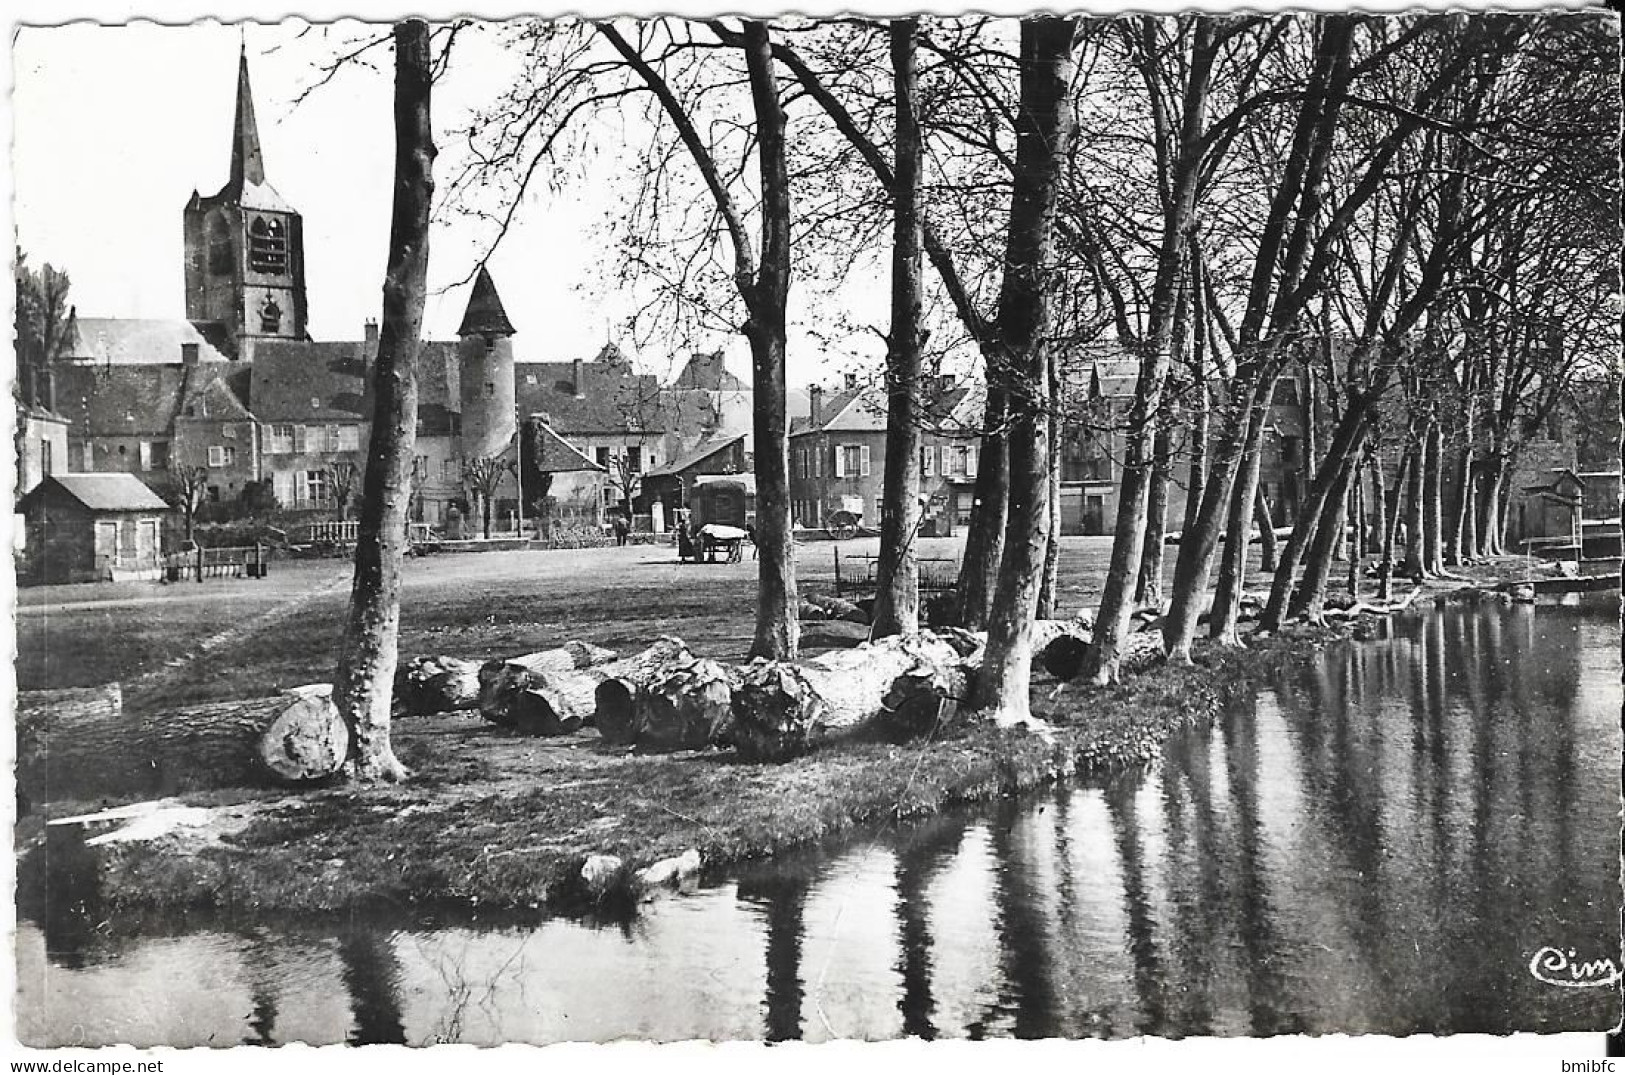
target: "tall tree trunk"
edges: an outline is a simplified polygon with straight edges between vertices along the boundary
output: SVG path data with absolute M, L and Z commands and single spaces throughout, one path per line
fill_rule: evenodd
M 1406 550 L 1403 573 L 1415 581 L 1428 575 L 1424 554 L 1425 537 L 1424 532 L 1424 476 L 1426 468 L 1425 434 L 1415 438 L 1410 449 L 1413 461 L 1405 486 L 1405 510 Z
M 1178 119 L 1178 141 L 1168 182 L 1169 197 L 1165 212 L 1149 319 L 1149 329 L 1128 420 L 1128 435 L 1112 549 L 1095 625 L 1095 637 L 1083 672 L 1090 681 L 1101 685 L 1117 679 L 1119 659 L 1133 609 L 1132 595 L 1140 582 L 1152 468 L 1156 466 L 1154 443 L 1162 417 L 1164 386 L 1168 369 L 1179 282 L 1195 224 L 1195 208 L 1202 157 L 1210 74 L 1217 49 L 1217 23 L 1212 18 L 1198 17 Z M 1159 76 L 1152 68 L 1157 22 L 1148 17 L 1143 21 L 1147 42 L 1144 79 L 1153 85 Z M 1162 128 L 1173 128 L 1173 116 L 1163 116 Z
M 1371 523 L 1367 545 L 1368 551 L 1381 556 L 1383 552 L 1383 543 L 1387 528 L 1388 514 L 1386 508 L 1387 490 L 1380 451 L 1372 450 L 1367 460 L 1371 474 L 1372 482 L 1370 505 Z
M 1294 618 L 1303 617 L 1315 622 L 1320 618 L 1336 545 L 1346 526 L 1349 486 L 1356 456 L 1350 453 L 1344 457 L 1334 473 L 1327 499 L 1328 513 L 1316 529 L 1305 563 L 1303 577 L 1288 606 L 1288 615 Z
M 1274 529 L 1274 521 L 1267 498 L 1261 486 L 1255 495 L 1253 519 L 1260 532 L 1261 556 L 1260 571 L 1266 573 L 1273 572 L 1277 566 L 1279 553 L 1278 542 Z
M 1452 547 L 1447 550 L 1447 562 L 1453 565 L 1463 565 L 1476 557 L 1476 492 L 1475 481 L 1476 469 L 1471 443 L 1462 447 L 1456 471 L 1456 482 L 1458 493 L 1455 503 L 1455 524 Z
M 1224 435 L 1207 462 L 1207 475 L 1196 519 L 1185 529 L 1179 546 L 1169 610 L 1163 621 L 1164 647 L 1171 661 L 1188 662 L 1219 536 L 1219 518 L 1228 505 L 1246 441 L 1252 391 L 1250 375 L 1234 382 L 1223 416 Z
M 958 581 L 954 620 L 969 629 L 983 629 L 987 624 L 1002 555 L 1008 507 L 1009 477 L 1006 428 L 1008 408 L 1000 359 L 992 346 L 983 346 L 986 363 L 987 394 L 977 471 L 973 487 L 973 501 Z
M 422 20 L 408 20 L 394 26 L 396 61 L 394 108 L 396 140 L 394 199 L 380 329 L 372 383 L 375 398 L 356 547 L 353 586 L 333 692 L 335 705 L 351 731 L 350 774 L 362 782 L 403 780 L 408 774 L 393 753 L 390 741 L 391 698 L 397 660 L 401 566 L 406 546 L 406 511 L 414 462 L 418 396 L 416 374 L 426 292 L 429 220 L 433 191 L 432 166 L 435 154 L 430 118 L 431 74 L 429 28 Z
M 1424 436 L 1424 449 L 1423 554 L 1425 567 L 1429 575 L 1438 575 L 1443 573 L 1442 440 L 1441 425 L 1436 417 L 1429 420 Z
M 1386 521 L 1382 536 L 1382 546 L 1378 598 L 1379 602 L 1388 603 L 1392 598 L 1392 584 L 1403 491 L 1408 483 L 1409 470 L 1414 466 L 1411 450 L 1408 446 L 1400 455 L 1392 488 L 1387 492 L 1386 507 Z
M 1162 578 L 1172 450 L 1170 422 L 1165 421 L 1159 424 L 1154 443 L 1154 459 L 1148 498 L 1144 547 L 1135 599 L 1136 605 L 1160 609 L 1162 604 Z
M 1355 458 L 1348 494 L 1348 514 L 1351 525 L 1347 579 L 1347 588 L 1352 601 L 1358 601 L 1360 572 L 1366 552 L 1366 532 L 1364 524 L 1365 499 L 1363 476 L 1363 454 Z
M 1059 563 L 1062 519 L 1061 504 L 1060 421 L 1054 403 L 1059 400 L 1059 386 L 1058 365 L 1054 351 L 1050 348 L 1046 359 L 1048 370 L 1049 397 L 1052 402 L 1051 416 L 1048 425 L 1048 495 L 1049 537 L 1045 552 L 1042 576 L 1036 613 L 1037 619 L 1055 619 L 1058 599 Z
M 1261 391 L 1255 393 L 1249 413 L 1242 457 L 1227 511 L 1225 543 L 1210 613 L 1210 637 L 1222 645 L 1238 645 L 1240 601 L 1245 584 L 1250 538 L 1261 470 L 1264 433 L 1269 414 L 1269 402 L 1274 390 L 1274 377 L 1260 383 Z
M 754 467 L 757 489 L 756 544 L 758 548 L 758 592 L 756 629 L 750 656 L 789 660 L 797 655 L 799 638 L 794 551 L 789 497 L 785 367 L 787 299 L 791 272 L 790 185 L 786 152 L 785 114 L 780 104 L 767 23 L 757 20 L 744 21 L 744 48 L 756 119 L 762 206 L 761 263 L 746 300 L 750 315 L 745 331 L 752 348 L 754 413 Z
M 1336 475 L 1348 457 L 1359 450 L 1364 433 L 1368 410 L 1376 396 L 1373 390 L 1354 397 L 1339 419 L 1326 454 L 1321 460 L 1308 487 L 1292 532 L 1276 566 L 1268 598 L 1260 619 L 1260 630 L 1273 631 L 1279 627 L 1292 595 L 1298 570 L 1308 553 L 1310 546 L 1330 509 Z
M 1185 507 L 1181 525 L 1181 534 L 1190 533 L 1198 514 L 1207 475 L 1207 457 L 1210 432 L 1210 393 L 1204 377 L 1196 389 L 1196 412 L 1191 437 L 1191 456 L 1188 472 Z
M 1010 386 L 1009 509 L 1006 534 L 981 673 L 977 678 L 976 706 L 998 724 L 1028 720 L 1032 625 L 1048 533 L 1048 424 L 1053 417 L 1047 374 L 1048 289 L 1052 272 L 1052 227 L 1073 128 L 1070 97 L 1073 68 L 1072 48 L 1078 24 L 1074 19 L 1035 17 L 1021 22 L 1020 106 L 1016 123 L 1016 160 L 998 327 L 1012 377 Z
M 914 544 L 921 520 L 920 489 L 920 388 L 922 336 L 920 328 L 922 255 L 919 219 L 920 134 L 916 110 L 915 19 L 898 19 L 889 25 L 896 119 L 896 166 L 893 186 L 894 240 L 892 263 L 891 327 L 887 355 L 888 407 L 880 554 L 877 570 L 877 591 L 872 636 L 911 635 L 918 631 L 918 573 Z

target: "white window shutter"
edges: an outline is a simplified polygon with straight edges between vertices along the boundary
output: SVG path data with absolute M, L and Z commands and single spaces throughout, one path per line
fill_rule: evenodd
M 293 436 L 293 451 L 297 453 L 302 453 L 306 451 L 306 427 L 301 425 L 295 425 L 291 427 Z
M 926 476 L 934 476 L 936 472 L 936 466 L 937 450 L 935 445 L 927 445 L 922 449 L 923 467 L 923 474 Z
M 973 446 L 968 448 L 966 470 L 968 476 L 975 476 L 977 472 L 978 451 L 977 447 Z
M 833 458 L 834 462 L 833 476 L 837 478 L 841 478 L 845 476 L 844 446 L 838 444 L 834 446 L 834 454 Z
M 860 458 L 861 476 L 870 476 L 871 472 L 871 449 L 868 444 L 860 446 Z

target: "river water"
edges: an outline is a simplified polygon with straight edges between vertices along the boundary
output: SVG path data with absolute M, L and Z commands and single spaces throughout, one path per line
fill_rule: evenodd
M 199 921 L 77 934 L 20 922 L 18 1033 L 27 1044 L 472 1043 L 687 1039 L 1264 1035 L 1284 1033 L 1420 1033 L 1602 1030 L 1618 1019 L 1618 991 L 1550 985 L 1532 974 L 1573 980 L 1576 964 L 1619 955 L 1620 632 L 1612 610 L 1541 607 L 1443 610 L 1389 624 L 1383 639 L 1338 645 L 1206 729 L 1171 742 L 1159 764 L 1099 786 L 1072 786 L 708 879 L 696 892 L 655 901 L 629 923 L 352 920 L 337 924 Z

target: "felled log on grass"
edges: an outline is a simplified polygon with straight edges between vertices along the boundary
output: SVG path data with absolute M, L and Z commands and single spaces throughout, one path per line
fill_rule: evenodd
M 120 715 L 105 696 L 99 704 L 82 692 L 25 692 L 19 699 L 19 752 L 16 770 L 20 800 L 26 803 L 147 794 L 171 794 L 182 790 L 303 783 L 337 774 L 348 753 L 349 733 L 332 702 L 330 684 L 318 684 L 286 691 L 279 696 L 171 709 L 143 715 Z
M 606 744 L 633 745 L 653 752 L 703 748 L 713 742 L 731 720 L 731 699 L 738 680 L 737 672 L 716 661 L 684 655 L 649 669 L 648 677 L 639 682 L 625 676 L 602 681 L 596 689 L 596 725 Z
M 890 637 L 849 650 L 834 651 L 803 663 L 756 660 L 741 670 L 740 684 L 733 694 L 729 735 L 743 757 L 753 760 L 780 761 L 795 757 L 825 739 L 859 731 L 883 711 L 883 701 L 895 682 L 921 665 L 947 666 L 962 659 L 953 646 L 929 633 L 913 638 Z
M 534 675 L 527 686 L 504 699 L 503 711 L 507 726 L 522 735 L 553 736 L 573 733 L 594 718 L 597 702 L 597 687 L 609 680 L 621 680 L 630 692 L 650 679 L 664 666 L 689 655 L 686 647 L 678 638 L 661 638 L 641 652 L 619 660 L 586 668 Z
M 481 662 L 441 656 L 416 656 L 402 663 L 397 672 L 394 688 L 392 709 L 395 716 L 421 715 L 478 708 L 480 702 L 481 684 L 480 678 Z
M 1048 673 L 1063 681 L 1074 679 L 1082 669 L 1085 655 L 1092 639 L 1092 629 L 1090 623 L 1080 619 L 1072 620 L 1049 619 L 1036 621 L 1033 628 L 1032 641 L 1033 659 Z
M 509 699 L 544 675 L 572 671 L 603 664 L 615 660 L 618 655 L 613 651 L 579 641 L 570 641 L 560 647 L 507 659 L 488 662 L 479 669 L 479 709 L 487 719 L 499 724 L 507 723 L 506 706 Z
M 800 645 L 805 650 L 853 647 L 869 640 L 871 628 L 866 624 L 834 619 L 824 619 L 801 623 Z
M 801 604 L 823 614 L 824 618 L 866 624 L 870 623 L 870 618 L 857 604 L 832 595 L 813 592 L 802 595 Z

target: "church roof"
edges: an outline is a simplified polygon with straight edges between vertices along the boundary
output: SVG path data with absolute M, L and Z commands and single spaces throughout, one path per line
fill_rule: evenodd
M 459 336 L 511 336 L 516 333 L 506 314 L 493 282 L 486 268 L 482 264 L 475 278 L 468 305 L 458 331 Z
M 136 365 L 181 363 L 183 356 L 182 346 L 190 343 L 199 347 L 199 360 L 224 362 L 228 359 L 193 322 L 179 319 L 77 318 L 75 334 L 67 355 L 67 363 L 83 362 L 104 365 Z

